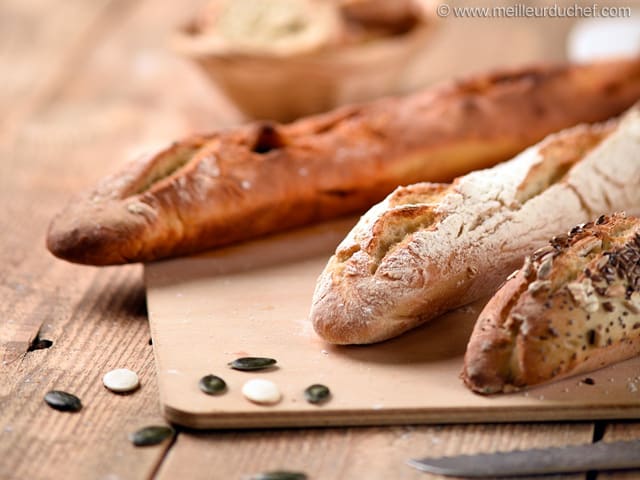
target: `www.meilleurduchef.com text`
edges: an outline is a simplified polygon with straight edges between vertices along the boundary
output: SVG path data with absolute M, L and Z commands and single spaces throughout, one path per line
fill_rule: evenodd
M 632 10 L 631 6 L 602 6 L 596 3 L 588 5 L 581 4 L 536 6 L 523 4 L 518 4 L 503 6 L 482 7 L 478 6 L 459 6 L 443 3 L 436 7 L 437 15 L 442 18 L 450 17 L 457 18 L 536 18 L 540 17 L 559 18 L 631 18 Z

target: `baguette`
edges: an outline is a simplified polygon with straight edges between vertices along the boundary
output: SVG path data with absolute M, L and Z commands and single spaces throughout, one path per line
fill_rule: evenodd
M 582 125 L 553 135 L 509 161 L 490 169 L 471 173 L 458 179 L 451 185 L 422 183 L 400 188 L 365 214 L 336 250 L 317 282 L 310 315 L 316 332 L 327 341 L 338 344 L 372 343 L 393 337 L 445 312 L 493 293 L 509 273 L 519 266 L 526 254 L 546 243 L 547 239 L 574 225 L 611 211 L 628 210 L 631 214 L 640 210 L 640 107 L 636 106 L 622 120 L 588 126 Z
M 484 308 L 475 327 L 467 348 L 462 377 L 467 386 L 474 391 L 485 394 L 510 391 L 593 370 L 640 354 L 640 219 L 617 214 L 575 228 L 567 235 L 556 238 L 527 258 L 524 265 L 497 293 Z
M 54 255 L 73 262 L 102 265 L 151 260 L 195 252 L 367 209 L 398 186 L 421 181 L 444 182 L 472 170 L 486 167 L 506 159 L 554 131 L 583 122 L 601 121 L 621 112 L 640 98 L 640 58 L 574 66 L 542 66 L 490 74 L 452 83 L 403 98 L 390 98 L 363 105 L 347 107 L 285 125 L 259 122 L 203 136 L 195 136 L 176 143 L 152 157 L 133 164 L 101 183 L 96 189 L 75 200 L 53 219 L 47 235 L 47 246 Z

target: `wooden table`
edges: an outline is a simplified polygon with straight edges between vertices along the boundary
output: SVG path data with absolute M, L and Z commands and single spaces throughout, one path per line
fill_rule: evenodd
M 47 222 L 73 194 L 94 184 L 102 175 L 115 170 L 135 153 L 192 131 L 203 131 L 239 122 L 241 118 L 191 65 L 166 49 L 167 35 L 201 3 L 149 0 L 5 0 L 0 3 L 0 206 L 0 250 L 2 257 L 0 280 L 0 479 L 130 479 L 145 478 L 224 479 L 277 468 L 307 471 L 313 479 L 383 479 L 436 478 L 416 472 L 403 463 L 409 456 L 449 454 L 525 447 L 586 443 L 602 438 L 607 441 L 640 437 L 640 424 L 629 422 L 428 426 L 213 432 L 179 431 L 173 443 L 137 449 L 128 442 L 127 433 L 151 423 L 162 423 L 140 266 L 96 268 L 71 265 L 53 258 L 43 247 Z M 490 64 L 563 56 L 558 46 L 567 30 L 547 21 L 545 34 L 531 37 L 531 28 L 543 24 L 535 19 L 524 23 L 512 19 L 499 21 L 454 19 L 443 22 L 442 32 L 411 77 L 414 84 Z M 107 370 L 125 365 L 141 375 L 142 388 L 130 395 L 113 395 L 102 386 L 101 377 Z M 43 396 L 50 388 L 68 390 L 81 396 L 85 406 L 79 414 L 64 414 L 45 406 Z M 35 336 L 54 341 L 50 349 L 28 350 Z M 638 478 L 634 473 L 609 475 L 605 478 Z M 496 28 L 508 33 L 510 41 L 495 35 Z

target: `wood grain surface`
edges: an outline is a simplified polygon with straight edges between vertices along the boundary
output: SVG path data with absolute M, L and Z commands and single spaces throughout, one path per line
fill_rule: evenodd
M 436 478 L 407 468 L 403 462 L 411 455 L 467 452 L 587 442 L 602 428 L 575 423 L 287 430 L 252 432 L 179 432 L 174 442 L 147 448 L 132 448 L 126 434 L 145 424 L 162 423 L 146 314 L 140 266 L 100 269 L 70 265 L 52 258 L 44 249 L 44 236 L 49 219 L 73 194 L 88 187 L 137 152 L 195 130 L 203 131 L 240 121 L 237 111 L 189 64 L 166 50 L 166 36 L 203 1 L 137 0 L 5 0 L 0 3 L 0 206 L 0 259 L 0 479 L 50 479 L 226 478 L 241 478 L 242 474 L 279 467 L 304 469 L 313 478 Z M 443 22 L 442 31 L 415 70 L 415 84 L 489 65 L 563 57 L 557 46 L 567 31 L 561 22 L 504 20 L 497 22 L 458 19 Z M 115 395 L 102 388 L 101 375 L 112 367 L 130 367 L 141 375 L 142 388 L 130 395 Z M 53 387 L 78 394 L 86 407 L 78 414 L 50 410 L 41 399 Z M 619 423 L 604 426 L 604 440 L 640 437 L 637 424 Z M 54 342 L 51 348 L 27 352 L 37 333 Z M 606 478 L 634 478 L 620 474 Z
M 240 478 L 264 471 L 286 470 L 307 472 L 314 479 L 427 479 L 446 478 L 419 472 L 404 464 L 409 458 L 495 451 L 530 447 L 590 443 L 593 428 L 588 424 L 528 424 L 488 425 L 438 426 L 296 430 L 207 434 L 192 433 L 175 443 L 158 473 L 158 479 L 165 480 L 184 478 L 198 480 L 212 478 Z M 583 475 L 568 475 L 554 478 L 573 479 L 583 478 Z

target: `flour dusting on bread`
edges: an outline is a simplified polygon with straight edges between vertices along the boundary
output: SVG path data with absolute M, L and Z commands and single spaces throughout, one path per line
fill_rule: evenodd
M 424 184 L 402 187 L 368 212 L 338 248 L 319 279 L 312 306 L 311 319 L 319 335 L 332 343 L 369 343 L 391 338 L 448 310 L 471 302 L 494 291 L 531 250 L 544 245 L 548 239 L 571 226 L 607 212 L 618 210 L 637 211 L 640 207 L 640 190 L 636 187 L 640 181 L 640 114 L 637 108 L 631 110 L 622 121 L 589 126 L 584 125 L 552 135 L 538 145 L 525 151 L 514 159 L 491 169 L 471 173 L 460 178 L 449 186 Z

